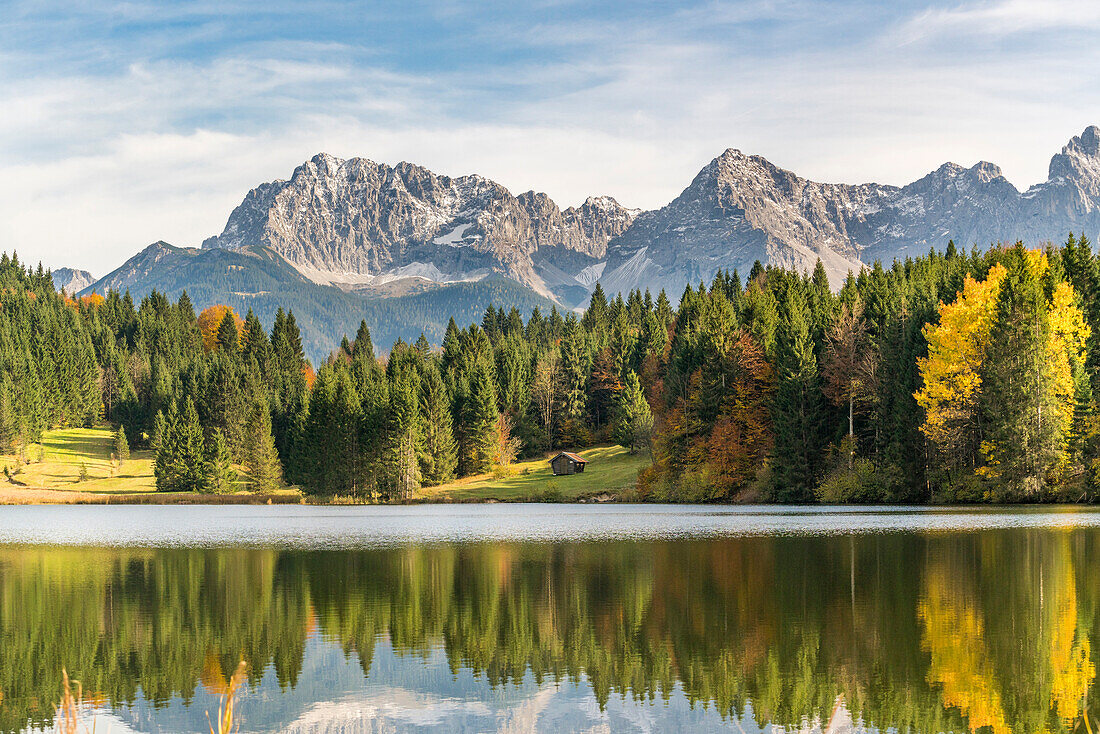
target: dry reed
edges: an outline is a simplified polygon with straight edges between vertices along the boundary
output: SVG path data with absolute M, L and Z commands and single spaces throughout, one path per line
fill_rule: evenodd
M 57 714 L 55 728 L 60 734 L 79 734 L 81 722 L 80 718 L 81 712 L 84 708 L 83 691 L 80 681 L 70 681 L 67 670 L 62 669 L 62 695 Z M 94 734 L 95 724 L 93 719 L 92 728 L 84 727 L 84 731 Z M 74 696 L 71 683 L 76 684 L 76 695 Z
M 236 721 L 235 704 L 236 693 L 244 681 L 247 671 L 247 664 L 242 659 L 230 680 L 222 703 L 219 707 L 217 719 L 217 728 L 210 722 L 210 734 L 230 734 L 239 730 L 240 722 Z M 209 724 L 209 711 L 207 717 Z

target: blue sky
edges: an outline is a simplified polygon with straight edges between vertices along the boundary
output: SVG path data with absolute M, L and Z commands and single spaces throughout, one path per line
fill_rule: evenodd
M 705 163 L 729 146 L 758 153 L 802 175 L 825 181 L 907 183 L 945 162 L 993 161 L 1021 189 L 1045 178 L 1048 159 L 1073 135 L 1100 119 L 1100 3 L 1093 0 L 957 0 L 950 2 L 785 1 L 596 3 L 547 0 L 528 2 L 105 2 L 0 0 L 0 247 L 53 266 L 74 265 L 101 275 L 157 238 L 188 246 L 220 231 L 230 211 L 253 185 L 289 175 L 295 165 L 320 151 L 393 163 L 408 159 L 446 174 L 481 173 L 516 191 L 544 190 L 565 207 L 593 194 L 611 194 L 629 206 L 658 207 L 673 198 Z

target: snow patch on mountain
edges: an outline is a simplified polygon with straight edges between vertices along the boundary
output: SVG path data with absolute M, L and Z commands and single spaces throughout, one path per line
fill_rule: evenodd
M 442 245 L 446 245 L 454 247 L 462 246 L 465 233 L 472 225 L 469 222 L 456 227 L 442 235 L 433 238 L 433 243 Z

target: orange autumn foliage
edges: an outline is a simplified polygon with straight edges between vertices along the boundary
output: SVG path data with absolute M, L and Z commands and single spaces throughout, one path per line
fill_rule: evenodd
M 230 307 L 225 305 L 214 305 L 203 310 L 198 317 L 197 321 L 202 337 L 205 350 L 209 352 L 214 350 L 217 346 L 217 334 L 219 326 L 227 313 L 231 313 L 238 328 L 238 333 L 243 333 L 244 320 Z
M 701 369 L 696 369 L 689 379 L 686 392 L 665 411 L 655 411 L 658 427 L 653 466 L 642 472 L 638 486 L 643 495 L 663 487 L 679 487 L 687 477 L 703 492 L 693 498 L 699 500 L 729 499 L 748 488 L 767 459 L 774 444 L 770 404 L 775 387 L 774 371 L 754 337 L 745 331 L 735 330 L 715 358 L 730 366 L 725 378 L 708 388 L 713 391 L 720 384 L 720 395 L 709 395 Z
M 758 469 L 770 452 L 774 442 L 768 401 L 773 389 L 773 371 L 760 348 L 748 334 L 742 332 L 733 348 L 738 371 L 738 375 L 722 405 L 721 410 L 706 443 L 706 457 L 714 485 L 720 494 L 731 496 L 754 478 Z
M 105 303 L 105 298 L 99 294 L 94 293 L 75 299 L 65 295 L 65 304 L 77 310 L 81 306 L 86 306 L 92 308 L 97 308 L 101 306 Z

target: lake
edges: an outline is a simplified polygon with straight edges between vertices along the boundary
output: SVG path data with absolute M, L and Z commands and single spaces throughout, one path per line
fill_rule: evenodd
M 1002 509 L 705 507 L 606 505 L 450 505 L 393 507 L 0 507 L 0 732 L 52 730 L 64 667 L 82 686 L 96 732 L 207 732 L 233 672 L 243 659 L 249 671 L 237 703 L 241 732 L 746 732 L 805 731 L 1020 732 L 1097 731 L 1095 643 L 1100 645 L 1100 512 L 1076 508 Z

